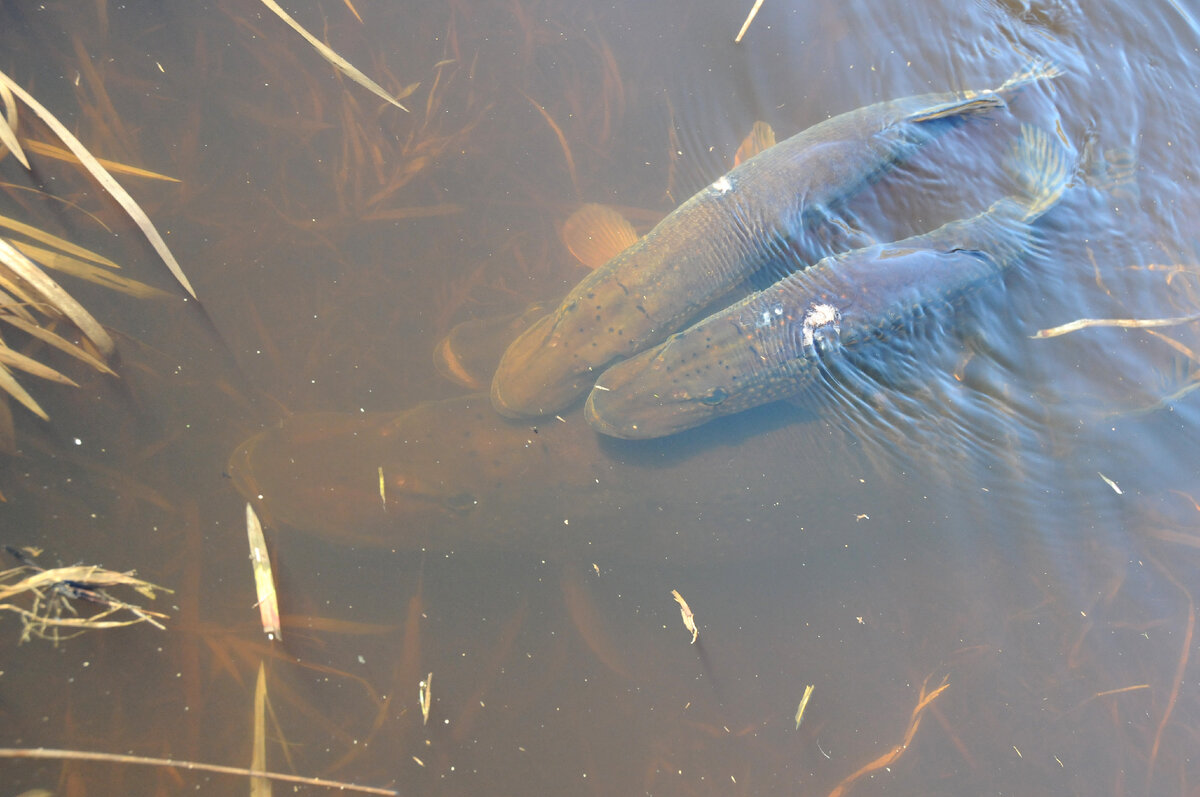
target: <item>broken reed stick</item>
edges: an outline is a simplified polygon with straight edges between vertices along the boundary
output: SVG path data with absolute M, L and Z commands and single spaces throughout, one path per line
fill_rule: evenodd
M 246 768 L 212 764 L 175 759 L 48 748 L 0 748 L 0 758 L 21 759 L 90 761 L 162 767 L 247 777 L 256 777 L 282 782 L 336 789 L 365 794 L 399 796 L 399 791 L 318 778 L 255 770 Z
M 1200 320 L 1200 312 L 1186 316 L 1152 319 L 1101 319 L 1085 318 L 1050 328 L 1040 330 L 1030 337 L 1036 339 L 1051 338 L 1086 328 L 1095 327 L 1146 328 L 1178 325 Z
M 741 42 L 750 25 L 763 4 L 764 0 L 756 0 L 746 19 L 734 40 L 736 44 Z

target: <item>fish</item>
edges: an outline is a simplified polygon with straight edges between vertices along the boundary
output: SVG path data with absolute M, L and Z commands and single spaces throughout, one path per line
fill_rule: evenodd
M 297 530 L 343 546 L 416 552 L 518 552 L 565 561 L 591 562 L 606 559 L 688 565 L 769 557 L 789 545 L 803 546 L 855 532 L 857 514 L 882 512 L 877 480 L 865 477 L 867 465 L 819 424 L 805 425 L 766 412 L 725 429 L 708 427 L 702 435 L 673 437 L 668 445 L 607 440 L 588 427 L 577 410 L 536 426 L 497 416 L 485 392 L 423 403 L 394 413 L 297 413 L 252 435 L 232 453 L 225 472 L 269 528 Z M 799 481 L 793 463 L 806 452 L 827 464 Z M 805 501 L 801 487 L 847 497 L 846 503 Z
M 919 326 L 938 327 L 958 300 L 999 276 L 1028 253 L 1032 240 L 1032 223 L 1058 202 L 1074 167 L 1068 150 L 1044 130 L 1027 125 L 1022 128 L 1010 166 L 1023 190 L 998 200 L 982 213 L 894 243 L 880 244 L 825 258 L 807 270 L 794 272 L 768 288 L 711 315 L 655 347 L 609 368 L 599 377 L 583 410 L 589 424 L 604 435 L 629 439 L 662 437 L 775 400 L 793 398 L 823 378 L 850 373 L 869 358 L 875 365 L 886 360 L 881 351 Z
M 752 156 L 680 205 L 641 238 L 586 277 L 550 312 L 513 341 L 505 352 L 491 382 L 491 401 L 497 412 L 508 417 L 535 417 L 560 411 L 584 395 L 598 374 L 613 363 L 657 344 L 692 321 L 698 312 L 730 292 L 752 275 L 793 252 L 801 262 L 813 262 L 826 253 L 819 241 L 846 230 L 837 210 L 844 201 L 945 130 L 968 117 L 1006 107 L 1006 98 L 1023 85 L 1060 75 L 1057 65 L 1037 60 L 993 90 L 922 95 L 878 103 L 830 118 Z

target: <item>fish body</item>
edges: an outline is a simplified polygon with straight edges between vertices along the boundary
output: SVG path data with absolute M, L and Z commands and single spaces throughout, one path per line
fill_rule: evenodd
M 679 330 L 702 309 L 766 266 L 786 261 L 811 263 L 822 253 L 817 243 L 822 233 L 841 228 L 835 209 L 892 165 L 965 117 L 1003 107 L 1006 95 L 1025 83 L 1059 74 L 1055 68 L 1038 62 L 993 91 L 924 95 L 875 104 L 828 119 L 754 156 L 684 202 L 641 239 L 589 275 L 557 307 L 509 345 L 493 377 L 491 403 L 503 416 L 516 417 L 553 413 L 572 403 L 591 386 L 597 374 L 617 359 L 633 356 Z
M 996 279 L 1027 252 L 1032 236 L 1031 223 L 1058 200 L 1071 168 L 1063 150 L 1043 131 L 1025 127 L 1014 163 L 1026 191 L 1000 200 L 980 214 L 895 243 L 877 245 L 825 258 L 809 269 L 795 273 L 676 334 L 657 347 L 609 368 L 597 381 L 584 410 L 589 423 L 601 433 L 622 438 L 660 437 L 702 424 L 710 419 L 802 393 L 823 373 L 854 366 L 857 358 L 878 357 L 880 347 L 920 326 L 938 325 L 947 314 L 941 312 L 981 285 Z

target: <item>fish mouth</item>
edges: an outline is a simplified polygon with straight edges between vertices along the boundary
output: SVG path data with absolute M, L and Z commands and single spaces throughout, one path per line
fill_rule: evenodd
M 587 422 L 599 433 L 612 437 L 632 440 L 662 437 L 702 423 L 704 419 L 697 418 L 689 409 L 687 400 L 682 402 L 661 384 L 658 371 L 659 361 L 651 351 L 613 365 L 602 374 L 589 394 L 584 411 Z
M 556 313 L 542 318 L 512 342 L 504 353 L 493 377 L 490 393 L 491 403 L 496 412 L 507 418 L 537 417 L 561 411 L 576 401 L 589 385 L 590 366 L 581 366 L 577 353 L 561 349 L 553 340 L 553 333 L 557 325 Z

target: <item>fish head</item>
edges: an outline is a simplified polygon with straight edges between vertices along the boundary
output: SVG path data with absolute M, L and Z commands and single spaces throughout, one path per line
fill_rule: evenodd
M 802 313 L 790 313 L 782 304 L 766 305 L 748 300 L 672 336 L 658 346 L 609 368 L 600 376 L 588 398 L 584 414 L 590 425 L 604 435 L 627 439 L 653 438 L 674 434 L 718 418 L 798 394 L 811 381 L 823 361 L 836 355 L 841 346 L 841 312 L 836 306 L 816 303 L 807 306 Z
M 500 360 L 491 384 L 491 400 L 496 411 L 507 418 L 534 417 L 559 412 L 576 402 L 593 384 L 597 375 L 614 361 L 635 354 L 656 331 L 645 308 L 619 279 L 613 279 L 608 269 L 597 269 L 573 290 L 557 309 L 534 324 L 510 344 Z

